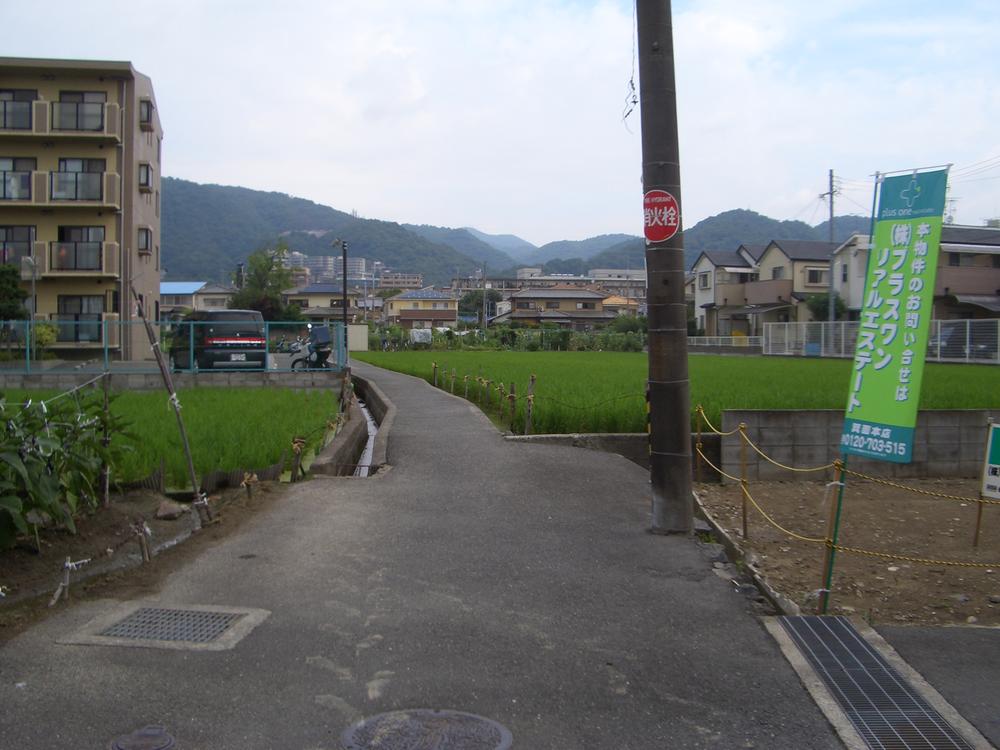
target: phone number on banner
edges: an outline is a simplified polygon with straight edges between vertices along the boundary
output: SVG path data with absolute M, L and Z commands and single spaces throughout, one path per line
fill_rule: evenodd
M 865 450 L 873 454 L 888 455 L 896 455 L 903 456 L 907 454 L 907 442 L 886 440 L 869 436 L 858 435 L 854 434 L 844 434 L 841 441 L 842 446 L 852 448 Z

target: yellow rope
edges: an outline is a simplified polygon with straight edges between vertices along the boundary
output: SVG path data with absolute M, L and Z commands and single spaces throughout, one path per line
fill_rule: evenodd
M 835 463 L 830 463 L 822 466 L 806 468 L 798 468 L 785 465 L 774 460 L 768 456 L 753 443 L 745 433 L 741 431 L 742 439 L 757 453 L 768 462 L 783 469 L 795 472 L 804 473 L 824 471 L 835 467 Z
M 729 436 L 734 434 L 739 431 L 740 428 L 738 427 L 728 432 L 723 432 L 714 427 L 707 417 L 702 406 L 698 404 L 696 410 L 701 416 L 712 433 L 722 436 Z
M 711 468 L 719 474 L 719 475 L 736 482 L 742 482 L 741 478 L 733 476 L 724 472 L 722 469 L 714 465 L 705 455 L 701 449 L 700 445 L 696 447 L 696 451 L 703 461 Z
M 802 541 L 812 543 L 826 544 L 827 539 L 821 538 L 807 537 L 788 530 L 775 521 L 763 510 L 746 488 L 745 495 L 757 511 L 773 526 L 792 538 Z
M 1000 568 L 1000 563 L 981 563 L 943 560 L 913 557 L 873 551 L 839 545 L 832 545 L 834 549 L 844 552 L 859 554 L 867 556 L 891 560 L 896 560 L 929 565 L 942 565 L 963 567 L 993 569 Z
M 884 485 L 913 492 L 918 494 L 963 502 L 988 504 L 995 505 L 1000 505 L 1000 501 L 983 498 L 975 498 L 939 493 L 912 487 L 878 477 L 865 474 L 844 468 L 846 473 L 853 476 Z

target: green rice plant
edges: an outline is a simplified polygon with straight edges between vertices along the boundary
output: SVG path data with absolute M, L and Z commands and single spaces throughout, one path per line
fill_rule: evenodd
M 463 375 L 471 375 L 469 399 L 485 405 L 486 397 L 476 378 L 516 385 L 519 407 L 514 423 L 520 432 L 523 427 L 523 400 L 531 373 L 536 375 L 533 431 L 540 433 L 599 432 L 641 432 L 646 430 L 645 392 L 649 363 L 645 353 L 603 352 L 426 351 L 422 352 L 356 352 L 355 358 L 431 381 L 433 362 L 439 365 L 439 386 L 450 389 L 450 372 L 457 370 L 456 394 L 464 395 Z M 850 360 L 704 355 L 694 355 L 688 358 L 692 411 L 700 403 L 713 424 L 719 426 L 723 409 L 845 409 L 851 366 Z M 921 409 L 1000 408 L 1000 368 L 987 365 L 957 365 L 928 363 L 922 388 Z M 509 426 L 509 417 L 497 418 L 497 393 L 491 389 L 490 407 L 483 410 L 504 427 Z
M 318 447 L 330 422 L 335 419 L 338 412 L 337 392 L 333 390 L 313 391 L 267 388 L 197 388 L 178 392 L 178 396 L 196 473 L 200 476 L 214 470 L 258 469 L 274 464 L 284 454 L 291 457 L 291 442 L 295 436 L 306 437 L 307 451 Z M 119 393 L 112 401 L 112 412 L 126 424 L 127 434 L 114 437 L 114 445 L 125 449 L 113 470 L 113 481 L 124 483 L 147 477 L 164 461 L 168 487 L 187 487 L 190 483 L 174 411 L 163 391 Z M 7 394 L 10 401 L 44 398 L 38 391 L 12 391 Z

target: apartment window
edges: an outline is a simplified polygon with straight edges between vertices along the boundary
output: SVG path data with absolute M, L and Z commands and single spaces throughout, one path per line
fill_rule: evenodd
M 972 254 L 964 253 L 948 253 L 948 260 L 949 266 L 956 267 L 970 267 L 975 265 L 975 258 Z
M 711 277 L 710 273 L 700 273 L 698 277 L 698 283 L 699 289 L 705 290 L 711 288 Z
M 58 164 L 58 172 L 51 173 L 51 192 L 53 200 L 86 200 L 90 201 L 101 200 L 103 196 L 103 174 L 105 170 L 105 159 L 60 158 Z
M 152 190 L 152 167 L 147 163 L 140 163 L 138 166 L 138 186 L 140 191 L 149 192 Z
M 153 249 L 152 230 L 146 227 L 142 227 L 138 229 L 137 249 L 139 253 L 151 253 Z
M 848 265 L 846 262 L 841 264 L 841 277 L 842 283 L 848 283 Z
M 785 270 L 783 266 L 778 266 L 771 269 L 771 279 L 776 280 L 783 279 Z
M 811 268 L 806 270 L 806 283 L 810 285 L 821 285 L 826 283 L 827 270 L 825 269 Z
M 107 97 L 106 92 L 84 91 L 61 91 L 58 102 L 53 103 L 53 128 L 57 130 L 84 131 L 102 131 L 104 127 L 104 107 Z
M 139 104 L 139 124 L 141 129 L 146 130 L 152 130 L 153 105 L 151 99 L 140 99 Z
M 101 342 L 101 322 L 105 299 L 103 295 L 57 295 L 57 312 L 55 316 L 57 328 L 57 341 L 68 342 Z
M 0 157 L 0 200 L 31 200 L 31 179 L 32 173 L 36 168 L 36 159 L 24 157 Z
M 576 302 L 576 310 L 596 310 L 596 303 L 592 302 Z
M 105 238 L 105 228 L 101 226 L 60 226 L 58 232 L 58 241 L 52 244 L 50 250 L 50 269 L 60 271 L 102 270 L 102 244 Z
M 35 236 L 35 226 L 0 226 L 0 262 L 20 264 L 22 257 L 32 257 L 32 246 Z
M 4 129 L 25 130 L 30 130 L 32 126 L 32 102 L 38 98 L 37 90 L 29 89 L 0 89 L 0 128 Z

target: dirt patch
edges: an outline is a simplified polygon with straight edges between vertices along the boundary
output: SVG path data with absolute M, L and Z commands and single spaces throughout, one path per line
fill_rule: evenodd
M 62 566 L 67 557 L 74 561 L 89 559 L 93 561 L 82 569 L 83 576 L 97 569 L 125 564 L 127 558 L 136 559 L 140 552 L 132 525 L 144 519 L 152 532 L 151 547 L 185 535 L 192 526 L 189 512 L 176 521 L 157 520 L 154 515 L 164 497 L 151 491 L 138 491 L 114 499 L 111 508 L 77 520 L 77 534 L 55 529 L 42 530 L 39 535 L 40 551 L 36 549 L 34 539 L 23 539 L 15 549 L 0 552 L 0 583 L 7 593 L 7 600 L 0 600 L 0 643 L 65 605 L 61 602 L 54 610 L 48 607 L 49 600 L 62 578 Z M 272 481 L 255 484 L 252 499 L 240 488 L 222 491 L 209 497 L 210 503 L 217 520 L 178 544 L 157 554 L 151 562 L 137 567 L 131 566 L 80 580 L 81 574 L 72 574 L 71 600 L 155 596 L 166 576 L 200 554 L 202 550 L 237 530 L 248 518 L 267 510 L 289 487 Z
M 829 609 L 830 614 L 856 614 L 875 623 L 1000 625 L 1000 564 L 988 568 L 912 563 L 838 551 Z M 978 549 L 972 546 L 978 503 L 930 497 L 885 485 L 849 478 L 845 491 L 839 544 L 912 557 L 991 564 L 1000 562 L 1000 506 L 985 506 Z M 736 483 L 723 486 L 703 484 L 696 488 L 702 503 L 728 533 L 749 554 L 748 559 L 776 589 L 802 607 L 804 613 L 815 613 L 817 591 L 821 586 L 824 546 L 792 539 L 769 524 L 750 506 L 748 540 L 741 539 L 741 491 Z M 826 483 L 798 482 L 753 482 L 749 488 L 753 497 L 777 523 L 805 537 L 825 537 L 829 509 Z M 906 486 L 930 492 L 977 498 L 979 484 L 974 480 L 905 480 Z

